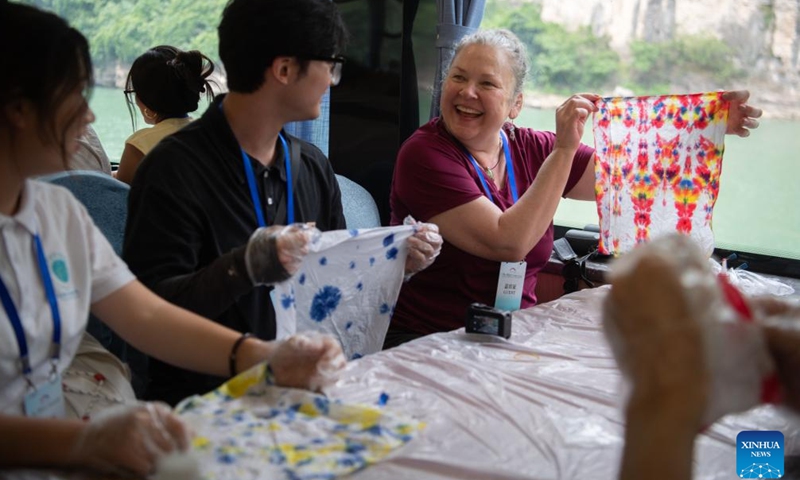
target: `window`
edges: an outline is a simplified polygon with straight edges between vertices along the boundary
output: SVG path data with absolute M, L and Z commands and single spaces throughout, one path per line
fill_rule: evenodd
M 747 139 L 727 135 L 719 198 L 715 207 L 713 225 L 718 248 L 800 260 L 800 194 L 795 186 L 800 178 L 800 163 L 796 159 L 800 143 L 800 7 L 779 11 L 769 6 L 755 4 L 729 15 L 722 15 L 718 2 L 685 0 L 674 2 L 649 2 L 637 11 L 633 5 L 594 0 L 584 2 L 488 0 L 482 28 L 509 28 L 527 44 L 531 61 L 530 79 L 526 91 L 526 107 L 516 124 L 542 130 L 555 129 L 554 107 L 574 92 L 591 91 L 604 95 L 644 95 L 749 88 L 752 104 L 766 111 L 760 127 Z M 594 203 L 562 200 L 555 217 L 556 224 L 578 228 L 598 222 Z M 584 133 L 584 143 L 594 145 L 590 127 Z
M 118 163 L 123 150 L 125 141 L 133 132 L 123 90 L 128 71 L 133 60 L 150 48 L 159 45 L 172 45 L 183 50 L 199 50 L 213 60 L 217 69 L 221 68 L 217 53 L 217 38 L 216 27 L 227 0 L 202 0 L 197 2 L 188 0 L 140 0 L 133 2 L 114 0 L 95 1 L 91 0 L 25 0 L 19 3 L 26 3 L 58 14 L 86 36 L 91 49 L 96 85 L 90 100 L 90 105 L 96 116 L 94 127 L 112 163 Z M 137 130 L 146 126 L 139 112 L 135 110 Z M 206 104 L 204 95 L 198 110 L 191 115 L 196 118 L 205 110 Z

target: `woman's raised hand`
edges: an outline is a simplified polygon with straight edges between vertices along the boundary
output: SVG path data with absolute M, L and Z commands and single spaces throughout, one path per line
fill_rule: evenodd
M 738 90 L 736 91 L 728 91 L 722 94 L 722 99 L 730 102 L 726 133 L 746 137 L 750 135 L 750 130 L 758 127 L 760 123 L 756 119 L 762 117 L 762 110 L 747 104 L 750 94 L 748 90 Z
M 573 151 L 577 150 L 580 144 L 584 129 L 585 124 L 589 114 L 599 110 L 595 103 L 601 98 L 599 95 L 588 93 L 574 94 L 558 107 L 556 111 L 556 149 L 565 149 Z

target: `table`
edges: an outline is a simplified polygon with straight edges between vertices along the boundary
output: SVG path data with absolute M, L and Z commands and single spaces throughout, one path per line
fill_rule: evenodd
M 465 333 L 461 330 L 427 336 L 391 350 L 370 355 L 349 364 L 340 382 L 326 393 L 347 402 L 375 403 L 383 391 L 390 396 L 386 408 L 423 420 L 428 425 L 418 437 L 380 463 L 352 475 L 353 480 L 382 479 L 615 479 L 618 471 L 624 436 L 622 379 L 604 337 L 600 322 L 601 303 L 609 287 L 579 291 L 561 298 L 514 314 L 511 340 Z M 744 414 L 727 416 L 698 437 L 696 444 L 694 479 L 736 479 L 735 437 L 742 430 L 781 430 L 785 436 L 787 478 L 800 478 L 800 420 L 792 414 L 774 406 L 762 406 Z

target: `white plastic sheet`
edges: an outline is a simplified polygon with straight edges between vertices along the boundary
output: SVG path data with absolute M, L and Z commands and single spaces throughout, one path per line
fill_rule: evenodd
M 388 395 L 387 408 L 411 415 L 427 424 L 420 436 L 379 463 L 352 476 L 356 479 L 615 479 L 618 475 L 624 431 L 620 374 L 601 329 L 601 300 L 608 290 L 604 287 L 580 292 L 514 314 L 511 340 L 455 331 L 428 336 L 405 345 L 351 362 L 337 385 L 327 390 L 328 394 L 348 402 L 373 403 L 384 393 Z M 742 429 L 779 430 L 785 434 L 787 457 L 800 454 L 797 417 L 776 407 L 762 406 L 745 414 L 727 416 L 697 437 L 695 459 L 695 479 L 731 479 L 735 474 L 735 437 Z

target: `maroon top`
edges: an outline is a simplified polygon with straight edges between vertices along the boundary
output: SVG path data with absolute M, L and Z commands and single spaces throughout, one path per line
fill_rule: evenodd
M 466 154 L 437 118 L 417 130 L 400 148 L 395 168 L 390 201 L 392 210 L 391 225 L 398 225 L 408 214 L 420 221 L 426 221 L 437 215 L 485 195 L 478 175 Z M 402 288 L 392 320 L 392 328 L 415 333 L 425 334 L 462 327 L 468 306 L 475 301 L 494 306 L 500 262 L 481 258 L 463 251 L 445 241 L 440 255 L 431 266 L 413 276 Z M 543 163 L 555 146 L 555 133 L 516 127 L 515 139 L 511 139 L 511 123 L 503 127 L 509 138 L 509 144 L 519 197 L 529 188 Z M 527 267 L 521 305 L 522 309 L 536 304 L 535 289 L 537 274 L 549 260 L 553 244 L 553 227 L 552 222 L 543 236 L 526 257 Z M 576 185 L 594 154 L 593 148 L 581 145 L 575 155 L 564 195 Z M 513 205 L 511 191 L 507 185 L 500 191 L 487 177 L 487 183 L 496 204 L 503 212 Z

